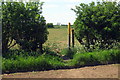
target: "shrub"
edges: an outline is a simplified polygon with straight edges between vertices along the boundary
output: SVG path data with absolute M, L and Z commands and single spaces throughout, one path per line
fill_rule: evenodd
M 27 51 L 37 51 L 39 49 L 41 52 L 42 54 L 42 45 L 47 39 L 47 35 L 48 33 L 46 25 L 46 22 L 43 16 L 41 15 L 42 11 L 42 7 L 43 3 L 39 2 L 32 2 L 28 3 L 18 2 L 3 2 L 2 5 L 2 10 L 3 8 L 2 13 L 3 15 L 2 20 L 3 20 L 2 22 L 3 26 L 2 24 L 3 30 L 2 28 L 3 32 L 3 52 L 7 51 L 6 50 L 10 49 L 9 45 L 11 42 L 11 41 L 15 40 L 17 44 L 18 44 L 22 47 L 20 48 Z M 10 15 L 7 15 L 8 14 Z
M 76 9 L 73 9 L 75 12 L 77 16 L 77 17 L 74 23 L 75 33 L 75 35 L 78 41 L 83 45 L 85 45 L 86 50 L 91 51 L 93 51 L 91 50 L 97 47 L 100 49 L 110 49 L 114 47 L 115 46 L 117 46 L 113 44 L 117 44 L 120 40 L 120 35 L 119 37 L 120 31 L 120 27 L 119 29 L 120 23 L 119 25 L 120 19 L 120 14 L 119 16 L 120 10 L 120 5 L 115 2 L 111 2 L 107 1 L 109 2 L 101 1 L 103 2 L 97 2 L 95 5 L 95 2 L 89 3 L 91 4 L 86 4 L 82 3 L 78 6 L 76 6 Z
M 4 58 L 9 59 L 13 59 L 14 60 L 18 58 L 19 57 L 27 57 L 32 56 L 37 57 L 41 55 L 40 52 L 32 52 L 34 51 L 30 52 L 27 52 L 23 50 L 9 50 L 7 53 L 2 55 Z
M 54 27 L 53 23 L 47 23 L 47 27 L 50 28 L 54 28 Z

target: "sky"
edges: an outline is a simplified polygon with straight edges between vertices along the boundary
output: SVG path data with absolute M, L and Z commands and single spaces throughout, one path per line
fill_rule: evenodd
M 42 11 L 43 11 L 42 15 L 45 17 L 46 23 L 53 23 L 55 25 L 58 23 L 64 24 L 68 24 L 70 22 L 72 24 L 75 22 L 76 16 L 75 12 L 71 10 L 71 8 L 75 9 L 75 6 L 79 5 L 81 3 L 86 3 L 87 4 L 92 2 L 92 1 L 96 2 L 97 1 L 103 1 L 101 0 L 17 0 L 18 1 L 39 1 L 44 2 L 43 7 L 42 5 L 43 9 Z M 115 1 L 119 2 L 120 0 L 105 0 L 108 1 Z M 7 0 L 8 1 L 17 1 L 15 0 Z M 3 0 L 5 1 L 7 1 L 5 0 Z
M 58 23 L 64 24 L 68 24 L 70 22 L 72 24 L 73 24 L 76 18 L 76 16 L 75 12 L 70 9 L 73 8 L 75 9 L 75 6 L 80 4 L 81 3 L 86 3 L 87 4 L 93 1 L 95 2 L 98 1 L 102 1 L 100 0 L 41 0 L 39 1 L 44 2 L 43 8 L 43 12 L 42 15 L 44 16 L 47 23 L 53 23 L 55 25 Z M 120 1 L 120 0 L 116 0 L 119 1 Z
M 43 6 L 43 11 L 42 15 L 44 16 L 47 23 L 53 23 L 55 25 L 58 23 L 64 24 L 68 24 L 70 22 L 72 25 L 74 22 L 76 17 L 75 12 L 71 10 L 71 8 L 75 8 L 75 6 L 80 4 L 81 3 L 89 3 L 93 1 L 96 1 L 94 0 L 42 0 L 40 1 L 45 2 Z

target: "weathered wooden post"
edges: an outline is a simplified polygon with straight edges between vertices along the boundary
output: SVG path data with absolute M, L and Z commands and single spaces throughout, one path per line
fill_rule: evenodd
M 70 36 L 71 38 L 71 32 L 70 23 L 68 23 L 68 47 L 70 50 L 70 46 L 72 46 L 70 44 L 71 40 Z
M 74 49 L 74 43 L 75 45 L 74 40 L 74 29 L 72 29 L 72 46 Z

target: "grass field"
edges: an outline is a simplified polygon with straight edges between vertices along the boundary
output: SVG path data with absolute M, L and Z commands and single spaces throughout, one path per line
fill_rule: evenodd
M 64 27 L 60 28 L 52 28 L 48 29 L 49 32 L 48 39 L 45 44 L 45 45 L 48 44 L 54 44 L 61 49 L 69 47 L 68 46 L 68 32 L 67 27 Z M 79 46 L 79 44 L 77 40 L 75 38 L 75 46 Z

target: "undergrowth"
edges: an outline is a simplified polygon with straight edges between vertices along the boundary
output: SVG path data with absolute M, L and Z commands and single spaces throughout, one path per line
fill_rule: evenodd
M 73 50 L 74 54 L 74 56 L 71 52 L 73 60 L 72 58 L 68 61 L 67 62 L 63 60 L 60 56 L 54 55 L 44 53 L 45 54 L 41 54 L 37 52 L 28 52 L 17 50 L 11 51 L 7 54 L 3 54 L 2 61 L 2 73 L 8 73 L 30 71 L 36 71 L 56 69 L 60 69 L 74 67 L 72 68 L 77 67 L 90 66 L 94 65 L 107 64 L 113 64 L 120 63 L 120 50 L 118 49 L 112 49 L 108 50 L 101 50 L 92 52 L 88 52 L 80 53 Z M 64 55 L 66 52 L 66 55 L 69 54 L 69 51 L 63 51 Z M 68 55 L 68 57 L 71 57 L 71 55 Z
M 118 63 L 120 63 L 120 57 L 119 59 L 120 55 L 120 50 L 118 49 L 112 49 L 108 50 L 103 50 L 92 52 L 81 53 L 77 53 L 75 54 L 71 63 L 71 65 L 76 66 L 80 66 L 95 65 L 104 64 L 108 64 L 115 63 L 113 64 Z
M 22 51 L 18 51 L 14 50 L 16 51 L 12 51 L 10 55 L 9 53 L 8 56 L 6 53 L 6 57 L 4 54 L 4 57 L 2 59 L 2 73 L 10 73 L 17 72 L 32 71 L 38 71 L 45 70 L 56 69 L 60 68 L 64 66 L 63 60 L 57 56 L 53 56 L 48 54 L 41 54 L 32 52 L 30 53 Z M 15 53 L 12 53 L 13 52 Z

